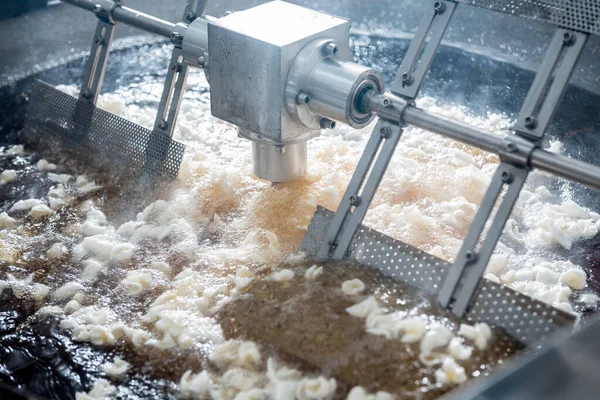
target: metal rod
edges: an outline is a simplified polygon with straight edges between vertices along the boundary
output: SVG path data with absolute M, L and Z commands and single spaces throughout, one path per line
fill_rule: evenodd
M 480 148 L 485 151 L 498 154 L 504 152 L 506 143 L 503 139 L 487 132 L 478 130 L 462 123 L 444 118 L 413 106 L 404 107 L 406 100 L 387 92 L 385 95 L 373 95 L 368 97 L 367 106 L 370 112 L 374 112 L 383 118 L 397 121 L 401 120 L 408 124 L 445 136 L 469 145 Z M 548 152 L 541 149 L 536 149 L 531 153 L 530 163 L 531 167 L 546 171 L 563 178 L 581 183 L 596 189 L 600 189 L 600 167 L 564 156 Z M 381 107 L 383 96 L 391 101 L 391 106 Z
M 124 6 L 116 6 L 112 12 L 112 17 L 115 21 L 124 23 L 138 28 L 148 32 L 153 33 L 170 38 L 172 33 L 175 31 L 176 24 L 152 16 Z M 98 3 L 98 1 L 90 0 L 62 0 L 63 2 L 68 3 L 89 11 L 93 11 Z M 106 3 L 106 0 L 105 0 L 101 3 Z

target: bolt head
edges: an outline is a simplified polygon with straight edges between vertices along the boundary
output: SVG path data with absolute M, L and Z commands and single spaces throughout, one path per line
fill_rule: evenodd
M 387 139 L 391 134 L 391 129 L 388 127 L 383 127 L 380 129 L 380 133 L 381 137 Z
M 575 43 L 576 39 L 576 37 L 572 32 L 568 31 L 563 34 L 563 41 L 564 45 L 569 46 L 573 45 Z
M 173 32 L 170 38 L 172 43 L 175 44 L 181 44 L 183 38 L 181 34 L 178 32 Z
M 536 126 L 537 128 L 537 118 L 533 116 L 529 116 L 525 118 L 525 127 L 529 129 L 534 129 Z
M 92 94 L 90 90 L 88 89 L 87 89 L 83 91 L 82 96 L 87 99 L 88 99 L 92 97 Z
M 436 1 L 434 4 L 434 10 L 437 14 L 441 14 L 444 12 L 446 8 L 446 4 L 442 1 Z
M 204 56 L 200 56 L 198 59 L 198 63 L 200 67 L 204 68 L 204 67 L 206 63 L 205 57 Z
M 504 183 L 510 183 L 512 179 L 512 174 L 508 171 L 503 171 L 501 174 L 501 178 Z
M 158 125 L 159 128 L 165 130 L 163 129 L 167 129 L 168 125 L 167 121 L 163 120 L 161 120 Z
M 408 72 L 404 73 L 403 73 L 401 78 L 403 86 L 409 86 L 413 83 L 414 79 Z
M 303 92 L 299 92 L 296 99 L 298 104 L 308 104 L 310 101 L 310 96 L 307 94 Z
M 95 36 L 94 38 L 94 42 L 99 45 L 102 45 L 103 44 L 103 40 L 102 37 L 98 36 Z
M 474 262 L 477 258 L 477 254 L 471 251 L 467 251 L 465 254 L 465 258 L 467 262 Z
M 353 195 L 351 197 L 350 195 L 349 201 L 352 206 L 358 206 L 360 204 L 361 200 L 361 198 L 359 196 Z
M 286 150 L 285 146 L 281 145 L 276 145 L 275 147 L 275 151 L 280 154 L 282 154 L 286 152 Z
M 338 49 L 337 45 L 333 42 L 328 42 L 323 45 L 322 52 L 324 56 L 334 56 L 338 53 Z
M 382 106 L 385 107 L 390 107 L 391 105 L 391 101 L 389 99 L 385 98 L 383 98 L 382 102 Z
M 195 13 L 191 11 L 187 11 L 185 14 L 185 18 L 190 22 L 196 19 L 196 15 Z
M 509 152 L 513 152 L 517 151 L 517 146 L 513 143 L 510 142 L 506 144 L 505 149 Z
M 321 119 L 320 125 L 322 129 L 334 129 L 336 126 L 336 122 L 327 118 L 322 118 L 324 119 Z
M 101 12 L 102 12 L 103 8 L 100 4 L 96 4 L 93 9 L 92 8 L 93 13 L 97 14 Z

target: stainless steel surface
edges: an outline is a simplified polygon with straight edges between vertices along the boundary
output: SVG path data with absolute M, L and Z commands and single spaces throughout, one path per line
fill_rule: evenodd
M 209 24 L 209 51 L 210 63 L 211 103 L 212 114 L 241 128 L 276 143 L 283 144 L 310 130 L 306 127 L 295 122 L 289 116 L 285 106 L 285 89 L 288 73 L 298 53 L 309 43 L 317 39 L 326 39 L 348 44 L 349 32 L 349 22 L 343 19 L 330 16 L 280 1 L 275 1 L 247 10 L 233 13 Z
M 253 172 L 259 178 L 276 183 L 281 182 L 286 182 L 301 178 L 305 174 L 307 166 L 307 143 L 304 142 L 282 146 L 278 146 L 271 144 L 253 141 L 252 145 L 253 159 Z
M 189 25 L 185 35 L 184 35 L 182 47 L 183 51 L 183 55 L 185 62 L 192 66 L 199 68 L 205 68 L 206 63 L 208 60 L 208 19 L 206 16 L 202 16 L 195 19 Z
M 496 136 L 491 133 L 477 130 L 463 123 L 447 119 L 438 115 L 434 115 L 417 107 L 407 107 L 403 115 L 403 120 L 407 123 L 429 131 L 434 132 L 472 146 L 477 147 L 485 151 L 498 154 L 505 151 L 506 142 L 500 137 Z M 547 152 L 541 149 L 536 149 L 531 153 L 530 163 L 531 167 L 546 171 L 563 178 L 581 183 L 596 189 L 600 189 L 600 167 L 561 155 Z M 406 101 L 388 93 L 383 96 L 375 95 L 368 99 L 369 109 L 385 118 L 399 120 L 401 107 Z M 393 107 L 382 107 L 381 103 L 384 96 L 392 101 Z
M 80 99 L 91 102 L 92 104 L 96 103 L 102 84 L 104 77 L 110 49 L 114 35 L 114 25 L 98 20 L 96 31 L 93 39 L 89 57 L 84 68 L 84 74 L 82 87 L 79 96 Z
M 312 42 L 303 48 L 297 56 L 287 76 L 285 103 L 287 111 L 293 121 L 312 130 L 319 130 L 322 125 L 322 118 L 334 120 L 358 128 L 366 126 L 375 117 L 370 113 L 365 113 L 358 109 L 357 100 L 362 93 L 369 90 L 380 93 L 383 91 L 383 78 L 380 73 L 371 68 L 360 65 L 355 62 L 346 42 L 339 44 L 327 39 L 320 39 Z
M 486 321 L 491 324 L 501 326 L 516 338 L 529 345 L 536 343 L 562 327 L 572 329 L 576 321 L 576 317 L 504 286 L 484 279 L 474 296 L 471 306 L 465 318 L 471 322 Z M 442 282 L 451 266 L 448 262 L 437 258 L 414 247 L 378 232 L 363 225 L 359 225 L 347 253 L 347 258 L 357 261 L 368 267 L 376 269 L 388 277 L 408 283 L 426 292 L 434 295 L 438 293 Z M 334 217 L 334 212 L 318 206 L 301 245 L 301 250 L 312 256 L 316 256 L 326 238 L 327 231 Z
M 155 17 L 135 10 L 124 6 L 117 6 L 112 11 L 112 17 L 116 22 L 120 22 L 134 26 L 145 31 L 157 34 L 165 37 L 170 38 L 173 32 L 185 30 L 172 23 Z M 105 8 L 110 7 L 111 3 L 114 5 L 114 1 L 106 0 L 97 1 L 95 0 L 60 0 L 79 7 L 91 11 L 99 4 Z
M 524 102 L 514 127 L 519 134 L 536 139 L 543 137 L 558 108 L 557 106 L 562 99 L 588 38 L 588 34 L 558 28 L 554 34 L 541 67 L 537 74 Z

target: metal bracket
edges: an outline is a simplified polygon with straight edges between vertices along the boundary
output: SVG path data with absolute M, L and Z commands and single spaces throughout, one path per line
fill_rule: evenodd
M 535 140 L 540 140 L 546 131 L 550 122 L 553 118 L 584 47 L 589 35 L 584 33 L 559 28 L 555 32 L 540 68 L 522 106 L 516 123 L 513 129 L 519 134 Z M 553 72 L 554 78 L 551 83 Z
M 391 121 L 379 119 L 371 135 L 329 228 L 321 247 L 317 254 L 317 258 L 322 259 L 328 258 L 341 259 L 346 257 L 346 253 L 358 226 L 360 225 L 368 209 L 381 180 L 388 166 L 403 131 L 403 127 Z
M 380 118 L 374 129 L 328 230 L 316 257 L 323 259 L 327 258 L 340 259 L 345 258 L 349 247 L 359 225 L 361 224 L 384 175 L 402 134 L 404 125 L 403 114 L 407 107 L 414 106 L 413 100 L 418 93 L 456 5 L 448 1 L 431 1 L 431 7 L 425 14 L 401 65 L 398 76 L 392 85 L 392 91 L 408 100 L 398 105 L 384 98 L 382 106 L 388 108 L 401 107 L 392 114 L 400 116 L 391 120 Z M 424 51 L 423 48 L 429 34 L 430 38 Z
M 506 162 L 502 162 L 497 169 L 486 192 L 454 263 L 445 279 L 438 297 L 440 304 L 444 307 L 452 306 L 452 312 L 460 318 L 464 315 L 498 241 L 528 175 L 528 170 L 519 166 L 512 165 Z M 490 227 L 478 252 L 476 248 L 482 236 L 485 226 L 505 184 L 507 189 Z
M 114 34 L 115 25 L 99 20 L 96 29 L 91 49 L 90 56 L 87 61 L 84 71 L 83 82 L 82 88 L 78 99 L 90 102 L 95 105 L 98 97 L 105 73 L 108 57 Z
M 448 25 L 457 3 L 448 1 L 434 0 L 422 19 L 408 50 L 404 57 L 395 80 L 392 84 L 391 91 L 396 94 L 411 99 L 415 99 L 429 69 L 434 56 L 441 42 L 444 33 Z
M 536 76 L 522 107 L 515 127 L 516 135 L 510 135 L 505 140 L 505 148 L 500 154 L 501 162 L 492 179 L 454 263 L 446 277 L 437 299 L 443 307 L 452 308 L 452 313 L 461 318 L 468 312 L 469 304 L 481 280 L 488 263 L 501 235 L 531 168 L 531 155 L 535 149 L 539 147 L 548 126 L 556 112 L 587 38 L 587 34 L 558 29 L 554 35 L 541 67 Z M 507 189 L 478 252 L 476 248 L 480 241 L 485 227 L 505 185 Z M 551 86 L 550 81 L 555 69 L 556 73 Z
M 154 131 L 167 135 L 172 138 L 177 118 L 185 84 L 188 72 L 188 66 L 183 60 L 183 53 L 180 45 L 174 48 L 172 54 L 163 89 L 154 126 Z M 204 14 L 207 4 L 207 0 L 187 0 L 182 20 L 190 22 Z

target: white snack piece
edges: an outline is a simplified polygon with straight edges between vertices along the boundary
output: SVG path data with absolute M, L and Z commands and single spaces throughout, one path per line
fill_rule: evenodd
M 442 363 L 442 367 L 435 372 L 436 380 L 439 384 L 445 385 L 456 384 L 460 384 L 465 382 L 467 378 L 465 370 L 462 366 L 458 365 L 454 359 L 450 357 L 446 357 Z
M 488 344 L 492 337 L 492 333 L 491 329 L 487 323 L 477 323 L 473 326 L 466 324 L 461 324 L 458 331 L 458 335 L 459 335 L 474 342 L 475 346 L 480 350 L 483 350 L 487 348 Z
M 84 290 L 84 286 L 80 283 L 75 281 L 71 281 L 66 283 L 54 291 L 52 297 L 57 300 L 63 300 L 70 299 L 78 293 Z
M 305 279 L 308 280 L 314 280 L 320 276 L 323 272 L 323 268 L 322 266 L 318 266 L 315 264 L 305 271 Z
M 34 207 L 42 204 L 40 200 L 36 199 L 28 199 L 26 200 L 20 200 L 15 203 L 9 210 L 10 211 L 19 211 L 30 210 Z
M 328 399 L 332 397 L 337 386 L 336 382 L 334 378 L 327 379 L 323 377 L 316 378 L 303 378 L 298 385 L 296 391 L 296 396 L 298 400 L 305 400 Z
M 295 275 L 296 274 L 292 271 L 288 269 L 284 269 L 275 272 L 271 275 L 271 279 L 278 282 L 287 282 L 293 279 Z
M 413 343 L 417 342 L 422 339 L 426 332 L 426 321 L 420 318 L 414 317 L 408 317 L 396 322 L 395 328 L 403 332 L 401 339 L 402 343 Z
M 456 360 L 466 360 L 470 358 L 473 350 L 470 346 L 465 346 L 459 337 L 455 337 L 450 340 L 447 350 L 449 354 Z
M 247 267 L 240 267 L 236 272 L 234 279 L 233 278 L 236 290 L 241 290 L 248 286 L 254 279 L 254 273 Z
M 17 171 L 13 170 L 4 170 L 0 175 L 0 184 L 5 184 L 15 180 L 17 176 Z
M 452 332 L 447 328 L 441 324 L 435 323 L 431 327 L 423 337 L 420 344 L 420 352 L 425 355 L 431 354 L 434 350 L 441 347 L 445 347 L 450 341 L 453 336 Z
M 31 208 L 29 215 L 32 217 L 37 219 L 46 217 L 53 214 L 54 212 L 51 208 L 43 204 L 40 204 L 35 206 Z
M 365 285 L 364 284 L 361 280 L 357 279 L 351 279 L 353 280 L 348 280 L 343 282 L 342 285 L 342 291 L 347 295 L 355 295 L 360 293 L 365 289 Z
M 115 386 L 111 385 L 110 382 L 104 379 L 99 379 L 94 382 L 93 388 L 88 393 L 76 392 L 76 400 L 105 400 L 109 398 L 116 393 L 117 390 Z
M 119 263 L 127 262 L 132 259 L 135 248 L 135 245 L 128 243 L 120 243 L 115 245 L 111 248 L 110 255 L 111 261 Z
M 254 369 L 260 365 L 261 359 L 260 352 L 256 343 L 248 341 L 232 340 L 228 340 L 217 346 L 213 353 L 210 353 L 209 360 L 219 368 L 222 369 L 228 369 L 232 367 L 242 367 L 248 369 Z
M 126 286 L 129 296 L 136 296 L 140 294 L 151 286 L 153 278 L 152 273 L 148 270 L 134 270 L 128 272 L 122 283 Z
M 111 378 L 114 379 L 119 377 L 127 372 L 130 368 L 130 364 L 117 356 L 112 363 L 105 363 L 102 368 L 105 373 Z
M 182 376 L 179 383 L 180 387 L 180 392 L 184 398 L 196 398 L 200 399 L 209 398 L 211 390 L 213 386 L 209 375 L 205 370 L 198 374 L 193 374 L 191 370 L 187 370 Z
M 14 227 L 16 223 L 16 220 L 8 215 L 5 211 L 0 214 L 0 229 L 5 229 Z
M 375 311 L 381 309 L 377 301 L 373 296 L 369 296 L 369 297 L 362 301 L 352 306 L 347 308 L 346 311 L 351 315 L 358 318 L 366 318 L 370 314 Z
M 66 174 L 62 174 L 48 173 L 47 175 L 48 179 L 54 182 L 59 183 L 65 185 L 72 179 L 72 175 Z
M 560 275 L 560 281 L 564 284 L 568 286 L 572 289 L 579 290 L 584 288 L 586 284 L 587 278 L 587 274 L 583 270 L 574 268 L 565 272 Z
M 93 259 L 88 259 L 83 262 L 84 267 L 83 276 L 86 279 L 94 279 L 98 274 L 98 273 L 104 269 L 104 265 L 98 261 Z
M 13 145 L 6 151 L 6 155 L 13 156 L 17 156 L 24 155 L 24 146 L 22 145 Z
M 36 165 L 36 169 L 39 171 L 51 171 L 56 169 L 56 165 L 48 162 L 48 161 L 44 159 L 40 159 L 37 163 Z

